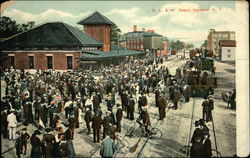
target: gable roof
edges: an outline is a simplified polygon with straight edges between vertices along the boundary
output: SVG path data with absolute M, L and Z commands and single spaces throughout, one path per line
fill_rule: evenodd
M 5 48 L 22 47 L 67 47 L 96 46 L 100 46 L 100 47 L 104 44 L 84 33 L 78 29 L 71 26 L 62 22 L 49 22 L 44 24 L 43 24 L 34 28 L 21 33 L 15 35 L 9 38 L 2 41 L 1 42 L 1 47 Z
M 86 18 L 83 19 L 78 22 L 77 24 L 84 25 L 99 24 L 104 24 L 115 25 L 115 23 L 114 23 L 109 19 L 97 11 L 95 12 L 91 15 Z

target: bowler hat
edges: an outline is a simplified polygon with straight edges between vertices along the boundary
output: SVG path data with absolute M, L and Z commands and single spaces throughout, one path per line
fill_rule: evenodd
M 195 127 L 199 126 L 200 125 L 199 121 L 195 121 Z
M 200 125 L 205 125 L 205 123 L 203 119 L 200 119 L 199 122 Z
M 35 130 L 34 133 L 34 135 L 40 135 L 42 133 L 38 130 Z
M 51 130 L 50 126 L 49 128 L 48 126 L 45 130 L 45 132 L 49 133 Z

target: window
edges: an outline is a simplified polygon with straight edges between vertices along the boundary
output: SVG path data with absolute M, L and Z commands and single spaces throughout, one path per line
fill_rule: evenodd
M 10 66 L 13 68 L 15 68 L 15 56 L 9 56 L 10 62 Z
M 231 58 L 231 55 L 227 55 L 228 58 Z
M 34 56 L 29 56 L 29 69 L 34 69 Z
M 53 69 L 53 56 L 47 56 L 47 68 L 49 69 Z
M 227 52 L 230 53 L 231 51 L 231 49 L 228 49 Z
M 67 69 L 72 69 L 73 67 L 73 62 L 71 61 L 73 61 L 72 57 L 73 58 L 72 56 L 67 56 Z

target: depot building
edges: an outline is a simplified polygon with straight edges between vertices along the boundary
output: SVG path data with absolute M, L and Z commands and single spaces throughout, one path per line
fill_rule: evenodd
M 117 64 L 129 58 L 140 58 L 146 54 L 145 52 L 125 50 L 125 49 L 115 46 L 111 44 L 111 26 L 115 24 L 105 16 L 98 12 L 94 12 L 94 13 L 78 22 L 78 24 L 83 25 L 83 30 L 78 29 L 63 22 L 50 22 L 42 24 L 24 32 L 15 35 L 2 41 L 1 42 L 1 66 L 6 68 L 27 69 L 51 69 L 62 70 L 82 68 L 88 67 L 91 65 L 96 66 L 112 64 Z

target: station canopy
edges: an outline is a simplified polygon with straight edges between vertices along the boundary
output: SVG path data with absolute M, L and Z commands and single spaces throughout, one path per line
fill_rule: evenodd
M 80 61 L 95 60 L 101 60 L 115 58 L 120 58 L 128 56 L 144 55 L 147 53 L 145 52 L 138 51 L 124 50 L 112 50 L 108 52 L 106 52 L 95 50 L 84 50 L 82 54 L 82 58 L 81 56 Z

